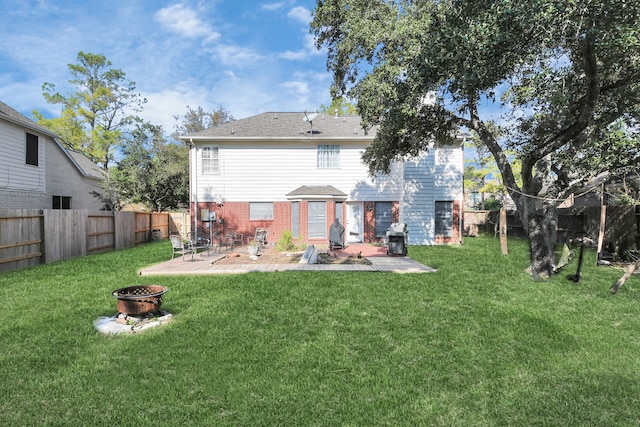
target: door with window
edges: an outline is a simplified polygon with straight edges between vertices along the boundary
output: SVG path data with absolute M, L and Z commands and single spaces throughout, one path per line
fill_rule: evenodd
M 363 242 L 363 213 L 362 215 L 363 207 L 362 202 L 347 202 L 347 218 L 345 228 L 347 235 L 347 243 L 358 243 Z

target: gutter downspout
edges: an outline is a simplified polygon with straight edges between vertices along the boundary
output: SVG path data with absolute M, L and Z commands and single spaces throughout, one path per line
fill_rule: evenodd
M 461 203 L 460 207 L 459 222 L 459 244 L 463 244 L 463 231 L 465 202 L 464 199 L 464 177 L 463 179 L 462 198 L 460 202 Z M 463 136 L 463 140 L 461 146 L 462 155 L 461 156 L 462 160 L 462 165 L 461 165 L 464 176 L 464 149 L 466 141 L 466 136 Z
M 198 245 L 197 244 L 198 240 L 198 229 L 197 224 L 198 220 L 197 195 L 197 150 L 194 143 L 192 137 L 189 140 L 190 153 L 193 148 L 193 153 L 190 157 L 190 162 L 192 162 L 193 167 L 192 171 L 193 175 L 193 184 L 192 188 L 190 192 L 193 197 L 193 208 L 191 208 L 192 216 L 194 219 L 194 230 L 192 231 L 194 238 L 194 244 Z

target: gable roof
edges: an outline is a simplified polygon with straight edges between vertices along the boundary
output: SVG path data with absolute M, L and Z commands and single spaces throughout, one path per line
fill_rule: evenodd
M 1 101 L 0 102 L 0 118 L 1 118 L 27 128 L 34 131 L 40 132 L 52 137 L 56 137 L 56 135 L 48 129 L 39 125 L 33 121 L 9 106 Z
M 76 165 L 76 166 L 84 176 L 88 178 L 102 181 L 105 180 L 106 172 L 82 153 L 74 150 L 69 149 L 65 149 L 68 155 L 72 158 Z
M 105 174 L 103 170 L 82 153 L 65 148 L 57 139 L 57 135 L 48 129 L 39 125 L 32 120 L 17 111 L 1 101 L 0 102 L 0 118 L 18 125 L 30 130 L 44 134 L 52 138 L 53 141 L 67 158 L 74 166 L 82 176 L 92 179 L 101 181 L 105 179 Z
M 375 128 L 367 131 L 363 129 L 360 116 L 347 116 L 337 117 L 319 113 L 291 112 L 266 112 L 257 115 L 233 121 L 189 135 L 179 136 L 183 141 L 191 139 L 200 140 L 225 139 L 298 139 L 303 138 L 334 139 L 363 139 L 372 140 L 375 135 Z

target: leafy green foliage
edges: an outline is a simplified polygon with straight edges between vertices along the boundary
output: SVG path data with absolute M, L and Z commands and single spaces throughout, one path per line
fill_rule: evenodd
M 222 124 L 234 120 L 233 115 L 228 111 L 222 107 L 220 107 L 212 112 L 207 112 L 200 106 L 194 109 L 187 105 L 187 111 L 183 117 L 178 115 L 174 116 L 174 119 L 181 122 L 175 127 L 175 131 L 173 135 L 176 138 L 181 135 L 188 135 L 210 128 L 221 125 Z
M 338 97 L 334 98 L 329 106 L 322 104 L 320 108 L 320 112 L 331 116 L 335 115 L 344 116 L 351 116 L 357 114 L 356 106 L 352 103 L 347 101 L 344 97 Z
M 465 128 L 473 133 L 490 152 L 532 241 L 532 272 L 551 271 L 553 266 L 551 244 L 555 240 L 554 209 L 561 201 L 591 178 L 605 171 L 614 175 L 619 171 L 618 164 L 638 164 L 637 135 L 631 130 L 637 128 L 640 109 L 640 29 L 638 23 L 640 1 L 586 0 L 477 1 L 473 0 L 404 1 L 320 0 L 311 25 L 318 47 L 327 46 L 327 65 L 334 75 L 333 96 L 345 95 L 357 101 L 357 107 L 367 126 L 380 125 L 376 138 L 363 157 L 372 173 L 389 170 L 390 162 L 423 153 L 432 142 L 449 143 L 459 129 Z M 622 138 L 616 137 L 614 124 L 622 120 L 628 127 Z M 509 151 L 520 161 L 521 171 L 515 170 Z M 501 115 L 485 113 L 487 106 L 498 111 Z M 425 102 L 427 94 L 434 94 L 435 98 Z
M 117 210 L 130 203 L 140 203 L 156 211 L 163 211 L 184 208 L 188 205 L 188 147 L 165 139 L 161 127 L 148 124 L 140 124 L 132 133 L 132 139 L 122 150 L 123 157 L 116 168 L 111 168 L 107 194 L 112 195 L 112 208 Z
M 276 249 L 281 252 L 293 251 L 299 249 L 299 246 L 293 242 L 293 236 L 292 232 L 288 230 L 284 230 L 280 238 L 276 244 Z
M 43 95 L 48 103 L 61 105 L 62 109 L 60 117 L 54 118 L 46 118 L 40 113 L 34 110 L 34 116 L 39 124 L 50 129 L 58 135 L 62 143 L 67 147 L 81 152 L 107 170 L 114 159 L 115 149 L 123 144 L 131 125 L 141 120 L 133 114 L 140 112 L 145 101 L 135 91 L 135 82 L 127 80 L 124 72 L 118 69 L 110 68 L 112 64 L 104 55 L 81 52 L 77 56 L 77 64 L 68 64 L 71 77 L 69 82 L 76 90 L 66 95 L 57 92 L 54 83 L 43 83 Z

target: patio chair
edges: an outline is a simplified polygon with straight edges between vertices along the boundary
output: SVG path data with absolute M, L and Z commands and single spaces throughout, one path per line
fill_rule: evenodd
M 222 247 L 228 248 L 230 247 L 232 251 L 234 247 L 234 239 L 228 236 L 223 236 L 220 232 L 216 231 L 213 236 L 215 244 L 218 246 L 218 251 L 219 253 Z
M 201 248 L 206 247 L 210 247 L 211 241 L 209 238 L 209 232 L 199 229 L 197 236 L 197 242 L 196 239 L 195 232 L 190 232 L 187 234 L 187 238 L 191 243 L 191 245 Z
M 175 259 L 174 258 L 176 254 L 181 255 L 184 262 L 184 256 L 188 254 L 195 255 L 195 249 L 189 241 L 185 242 L 180 235 L 170 235 L 170 239 L 172 246 L 172 255 L 171 259 Z
M 267 246 L 267 240 L 269 232 L 268 231 L 263 229 L 264 228 L 256 228 L 254 236 L 249 238 L 251 240 L 257 241 L 261 249 Z
M 227 232 L 226 236 L 233 241 L 234 246 L 243 246 L 244 244 L 244 234 L 240 233 L 238 233 L 234 230 L 229 230 L 231 231 Z

